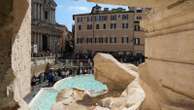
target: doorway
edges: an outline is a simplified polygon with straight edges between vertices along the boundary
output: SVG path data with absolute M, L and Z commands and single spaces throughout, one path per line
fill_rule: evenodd
M 48 48 L 48 39 L 47 35 L 44 34 L 42 37 L 43 50 L 46 51 Z

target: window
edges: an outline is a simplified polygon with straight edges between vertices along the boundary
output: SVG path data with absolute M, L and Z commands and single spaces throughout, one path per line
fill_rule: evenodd
M 117 27 L 115 23 L 110 25 L 110 29 L 116 29 L 116 27 Z
M 141 22 L 139 21 L 134 21 L 135 24 L 139 24 Z
M 89 38 L 86 38 L 86 42 L 88 45 L 89 41 Z
M 96 29 L 99 29 L 100 28 L 99 24 L 96 24 Z
M 99 21 L 103 21 L 103 16 L 99 16 Z
M 114 43 L 117 43 L 117 39 L 118 38 L 114 37 Z
M 87 44 L 92 43 L 92 38 L 88 37 L 87 39 L 86 37 L 86 42 Z
M 128 14 L 124 14 L 123 16 L 122 14 L 122 20 L 128 20 Z
M 107 16 L 95 16 L 95 21 L 107 21 Z
M 122 43 L 124 43 L 124 37 L 122 37 Z
M 140 45 L 140 38 L 135 38 L 134 41 L 135 46 L 136 45 Z
M 117 38 L 115 37 L 110 37 L 109 40 L 110 43 L 116 43 L 117 42 Z
M 78 27 L 78 28 L 80 31 L 82 27 L 81 26 L 80 24 Z
M 79 44 L 79 38 L 77 38 L 77 44 Z
M 90 43 L 93 43 L 92 38 L 90 38 Z
M 117 15 L 111 15 L 111 20 L 117 20 Z
M 98 38 L 99 43 L 103 43 L 103 38 L 101 37 Z
M 129 38 L 127 37 L 122 37 L 122 43 L 129 43 Z
M 137 13 L 142 13 L 144 11 L 141 9 L 136 10 Z
M 123 29 L 128 29 L 128 23 L 123 23 L 122 26 Z
M 142 20 L 142 16 L 136 16 L 136 20 Z
M 45 20 L 48 20 L 48 13 L 49 12 L 45 11 L 44 16 Z
M 95 16 L 95 21 L 99 21 L 100 20 L 99 16 Z
M 110 37 L 109 40 L 110 43 L 112 43 L 112 37 Z
M 92 28 L 92 24 L 88 24 L 87 27 L 88 30 L 91 30 Z
M 84 39 L 82 38 L 77 38 L 77 44 L 79 44 L 83 43 Z
M 111 24 L 110 27 L 110 29 L 113 29 L 113 24 Z
M 84 41 L 84 38 L 79 38 L 81 39 L 80 42 L 81 43 L 85 42 Z
M 108 37 L 105 38 L 105 43 L 108 43 Z
M 92 21 L 92 17 L 90 16 L 87 17 L 87 22 L 91 22 Z
M 103 29 L 106 29 L 106 24 L 103 24 Z
M 95 38 L 94 42 L 97 43 L 97 38 Z
M 83 18 L 81 17 L 77 17 L 77 22 L 82 22 L 83 20 Z
M 141 31 L 140 26 L 139 25 L 135 25 L 134 27 L 134 31 Z
M 140 26 L 140 22 L 138 21 L 134 21 L 134 31 L 141 31 Z
M 102 20 L 103 18 L 103 21 L 107 21 L 108 16 L 107 18 L 107 16 L 103 16 Z

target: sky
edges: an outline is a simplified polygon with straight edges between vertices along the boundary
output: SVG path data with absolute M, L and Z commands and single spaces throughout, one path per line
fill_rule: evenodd
M 96 5 L 95 3 L 88 2 L 85 0 L 55 0 L 57 4 L 56 13 L 56 19 L 57 23 L 66 25 L 68 28 L 70 32 L 72 30 L 73 20 L 72 15 L 77 14 L 90 13 L 92 8 L 92 7 Z M 127 6 L 121 6 L 113 5 L 97 4 L 99 5 L 103 8 L 116 8 L 120 7 L 128 9 L 127 8 Z

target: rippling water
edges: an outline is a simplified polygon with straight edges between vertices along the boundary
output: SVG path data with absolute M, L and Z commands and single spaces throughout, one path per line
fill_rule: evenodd
M 95 80 L 93 75 L 79 75 L 81 76 L 77 76 L 64 79 L 61 80 L 56 83 L 53 88 L 44 88 L 39 91 L 39 92 L 30 103 L 30 106 L 31 110 L 50 110 L 52 106 L 55 102 L 56 101 L 56 97 L 59 91 L 63 90 L 65 88 L 75 88 L 83 90 L 92 90 L 97 92 L 100 91 L 107 90 L 107 86 L 98 81 Z

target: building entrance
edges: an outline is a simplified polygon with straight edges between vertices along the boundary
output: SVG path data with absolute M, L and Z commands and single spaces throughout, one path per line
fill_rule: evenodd
M 45 35 L 43 35 L 42 38 L 43 49 L 44 51 L 48 49 L 48 37 Z

